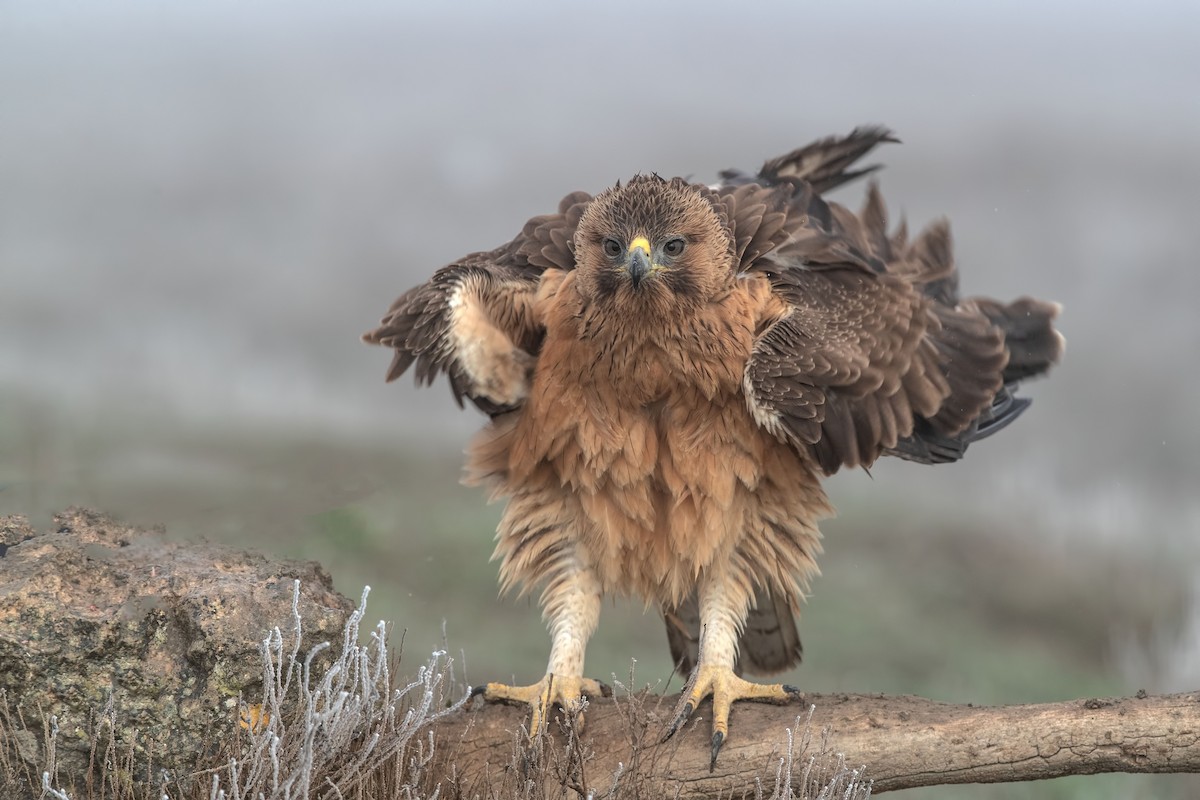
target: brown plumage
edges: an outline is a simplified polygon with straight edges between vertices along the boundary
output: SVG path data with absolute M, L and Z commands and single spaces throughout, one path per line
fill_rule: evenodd
M 446 372 L 457 401 L 468 398 L 492 417 L 468 454 L 468 477 L 509 501 L 496 536 L 503 588 L 538 588 L 553 641 L 547 678 L 528 688 L 488 685 L 488 696 L 524 700 L 535 706 L 535 728 L 547 702 L 568 702 L 594 687 L 582 677 L 584 646 L 596 623 L 602 594 L 632 594 L 658 606 L 665 616 L 672 655 L 686 671 L 699 665 L 689 703 L 714 692 L 714 755 L 724 737 L 729 702 L 741 698 L 784 700 L 788 691 L 741 682 L 731 671 L 776 672 L 801 658 L 795 619 L 820 553 L 818 521 L 832 512 L 819 480 L 844 466 L 868 466 L 885 453 L 930 464 L 958 459 L 969 443 L 1004 427 L 1028 405 L 1011 393 L 1016 380 L 1041 374 L 1062 355 L 1062 338 L 1051 326 L 1058 307 L 1028 298 L 1009 304 L 959 297 L 948 226 L 938 222 L 910 242 L 904 230 L 889 233 L 882 198 L 873 184 L 858 215 L 819 194 L 875 168 L 850 169 L 872 146 L 895 139 L 873 127 L 815 143 L 766 163 L 757 176 L 728 171 L 717 188 L 642 175 L 593 197 L 578 192 L 563 199 L 557 213 L 532 219 L 514 240 L 492 251 L 466 256 L 402 296 L 365 340 L 395 349 L 389 381 L 415 365 L 418 382 Z

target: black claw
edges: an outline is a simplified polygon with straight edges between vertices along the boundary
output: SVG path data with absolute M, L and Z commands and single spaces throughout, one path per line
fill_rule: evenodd
M 693 703 L 687 702 L 682 711 L 675 719 L 669 728 L 660 740 L 660 743 L 666 742 L 675 734 L 690 717 L 694 710 Z
M 472 687 L 469 694 L 469 698 L 472 699 L 478 696 L 485 694 L 487 689 L 486 684 Z
M 719 731 L 713 734 L 711 750 L 710 773 L 714 772 L 716 762 L 725 738 L 725 734 Z
M 803 692 L 795 686 L 787 685 L 786 684 L 782 686 L 783 690 L 794 698 L 802 701 L 805 696 Z
M 603 682 L 599 682 L 602 697 L 606 698 L 610 698 L 614 695 L 611 686 Z

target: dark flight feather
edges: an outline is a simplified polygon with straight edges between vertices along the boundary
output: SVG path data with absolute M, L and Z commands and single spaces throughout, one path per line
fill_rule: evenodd
M 886 209 L 874 185 L 860 214 L 823 200 L 809 185 L 767 187 L 746 182 L 724 189 L 736 241 L 758 244 L 739 248 L 739 270 L 765 272 L 792 312 L 761 334 L 745 373 L 752 407 L 768 427 L 810 451 L 826 474 L 845 466 L 868 466 L 884 453 L 934 464 L 959 459 L 969 443 L 1013 420 L 1028 404 L 1002 401 L 1013 393 L 1016 379 L 1042 373 L 1061 356 L 1061 337 L 1051 327 L 1057 306 L 1027 300 L 1008 306 L 984 299 L 960 300 L 948 224 L 938 221 L 910 243 L 905 228 L 888 233 Z M 782 224 L 770 216 L 779 214 L 779 193 L 789 195 Z M 810 149 L 804 160 L 813 164 L 819 156 Z M 759 226 L 770 232 L 763 247 Z

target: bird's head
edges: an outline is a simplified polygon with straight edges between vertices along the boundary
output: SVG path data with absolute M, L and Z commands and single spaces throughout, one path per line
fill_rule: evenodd
M 733 251 L 730 234 L 705 190 L 678 178 L 668 181 L 655 175 L 641 176 L 603 192 L 590 203 L 579 222 L 575 237 L 575 252 L 578 284 L 585 298 L 597 302 L 631 303 L 643 307 L 677 307 L 681 303 L 705 303 L 729 286 L 734 278 L 732 266 Z

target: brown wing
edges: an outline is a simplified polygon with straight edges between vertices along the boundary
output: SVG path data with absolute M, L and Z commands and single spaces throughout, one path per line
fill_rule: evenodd
M 363 341 L 394 348 L 393 359 L 387 373 L 388 382 L 396 379 L 416 363 L 415 380 L 428 384 L 440 373 L 447 373 L 457 403 L 466 396 L 485 412 L 495 414 L 520 406 L 527 392 L 529 378 L 545 332 L 534 312 L 534 300 L 542 274 L 547 268 L 574 269 L 573 234 L 590 196 L 577 192 L 562 199 L 558 213 L 532 218 L 514 240 L 492 251 L 472 254 L 437 271 L 429 281 L 408 291 L 394 302 L 379 327 L 363 335 Z
M 750 196 L 765 212 L 735 215 L 731 225 L 740 240 L 750 241 L 738 269 L 766 273 L 788 311 L 763 330 L 745 370 L 746 400 L 761 426 L 811 452 L 827 474 L 843 466 L 870 466 L 884 452 L 928 463 L 960 458 L 968 443 L 1001 428 L 1023 411 L 1028 401 L 1014 401 L 1006 384 L 1010 352 L 1005 340 L 1013 326 L 1003 324 L 1024 311 L 1035 351 L 1027 356 L 1021 376 L 1043 373 L 1061 354 L 1061 338 L 1051 326 L 1057 307 L 1035 301 L 1022 309 L 984 300 L 959 300 L 948 227 L 944 222 L 933 225 L 910 245 L 904 232 L 888 235 L 883 201 L 873 185 L 860 215 L 823 200 L 809 187 L 801 185 L 787 199 Z M 762 254 L 755 254 L 756 227 L 787 232 L 768 235 Z M 780 193 L 784 190 L 749 186 L 736 189 L 736 193 Z M 734 197 L 734 206 L 748 206 L 746 199 Z
M 774 597 L 765 587 L 759 587 L 756 593 L 755 601 L 748 613 L 739 638 L 738 657 L 735 672 L 740 675 L 746 674 L 769 675 L 784 671 L 801 662 L 802 649 L 794 612 L 786 600 Z M 678 608 L 663 611 L 672 658 L 678 672 L 685 676 L 691 673 L 697 663 L 699 654 L 700 618 L 697 596 L 694 591 Z
M 832 136 L 816 141 L 766 162 L 754 177 L 738 170 L 728 169 L 719 173 L 725 186 L 755 183 L 771 186 L 790 180 L 804 181 L 818 193 L 827 192 L 847 182 L 876 171 L 881 165 L 870 165 L 856 169 L 849 169 L 864 155 L 880 144 L 898 142 L 889 129 L 878 126 L 866 126 L 853 129 L 847 136 Z

